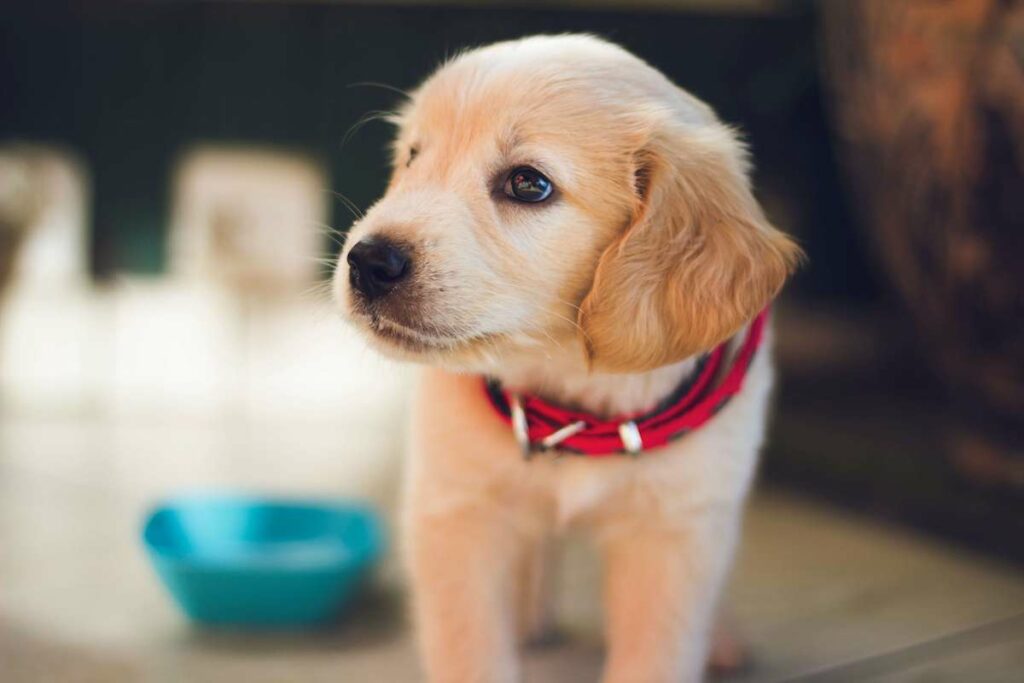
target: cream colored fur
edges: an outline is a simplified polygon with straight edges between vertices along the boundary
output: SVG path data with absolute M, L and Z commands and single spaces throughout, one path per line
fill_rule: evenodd
M 379 313 L 356 306 L 344 264 L 336 271 L 336 295 L 349 316 L 382 352 L 426 364 L 416 395 L 403 529 L 404 547 L 413 584 L 416 622 L 427 678 L 437 683 L 510 682 L 520 680 L 517 650 L 521 639 L 544 624 L 541 554 L 547 540 L 572 525 L 591 531 L 604 557 L 607 645 L 606 683 L 662 683 L 700 680 L 707 659 L 713 612 L 731 561 L 763 434 L 772 374 L 768 342 L 757 355 L 740 394 L 702 430 L 636 459 L 540 456 L 524 462 L 509 429 L 483 398 L 478 372 L 496 376 L 508 387 L 606 415 L 651 409 L 693 369 L 693 356 L 738 333 L 777 292 L 799 257 L 799 249 L 766 222 L 749 189 L 744 148 L 707 107 L 621 48 L 589 36 L 554 36 L 502 43 L 460 54 L 425 81 L 396 118 L 395 171 L 386 195 L 352 228 L 345 250 L 366 236 L 385 236 L 415 246 L 414 282 L 390 295 L 408 299 Z M 515 204 L 502 196 L 499 185 L 510 168 L 532 165 L 553 180 L 557 194 L 541 205 Z

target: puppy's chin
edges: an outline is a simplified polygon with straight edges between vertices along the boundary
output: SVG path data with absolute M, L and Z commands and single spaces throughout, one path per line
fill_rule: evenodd
M 347 317 L 364 335 L 373 349 L 385 356 L 397 360 L 438 366 L 461 371 L 471 371 L 481 366 L 484 360 L 493 356 L 496 346 L 497 335 L 479 334 L 458 335 L 454 334 L 440 334 L 420 329 L 415 326 L 392 320 L 379 314 L 360 312 L 350 312 Z

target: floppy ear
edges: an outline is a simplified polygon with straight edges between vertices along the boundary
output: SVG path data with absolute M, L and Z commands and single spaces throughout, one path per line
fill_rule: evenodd
M 615 372 L 637 372 L 672 363 L 709 349 L 730 337 L 772 300 L 803 255 L 793 241 L 768 223 L 750 190 L 745 149 L 730 129 L 717 122 L 697 126 L 669 120 L 661 122 L 635 157 L 636 203 L 631 224 L 600 257 L 591 290 L 581 304 L 578 320 L 592 368 Z

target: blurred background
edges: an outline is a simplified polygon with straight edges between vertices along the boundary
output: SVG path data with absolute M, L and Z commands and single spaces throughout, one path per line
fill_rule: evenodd
M 147 565 L 138 533 L 145 511 L 162 498 L 194 490 L 244 490 L 281 495 L 366 499 L 393 520 L 409 369 L 385 362 L 363 347 L 332 311 L 324 283 L 347 226 L 385 188 L 389 127 L 373 119 L 459 48 L 540 32 L 589 31 L 621 43 L 704 100 L 747 135 L 756 165 L 755 184 L 769 217 L 803 244 L 810 262 L 786 290 L 777 319 L 780 376 L 775 415 L 729 603 L 754 654 L 736 680 L 1019 680 L 1024 674 L 1024 87 L 1024 3 L 1002 0 L 649 0 L 355 3 L 337 1 L 11 3 L 0 9 L 0 675 L 3 681 L 124 680 L 417 680 L 396 561 L 390 555 L 366 598 L 336 626 L 317 633 L 249 634 L 191 629 L 178 614 Z M 531 681 L 595 681 L 600 663 L 598 570 L 581 541 L 565 550 L 560 618 L 570 639 L 526 658 Z

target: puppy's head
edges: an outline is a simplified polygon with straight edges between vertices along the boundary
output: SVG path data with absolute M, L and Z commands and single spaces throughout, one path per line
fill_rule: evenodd
M 335 294 L 349 315 L 386 354 L 476 370 L 508 357 L 576 343 L 592 367 L 609 371 L 636 372 L 673 362 L 706 349 L 732 335 L 773 298 L 800 256 L 797 246 L 767 223 L 750 192 L 745 151 L 731 130 L 717 120 L 711 110 L 625 50 L 588 36 L 534 37 L 471 51 L 446 64 L 419 88 L 397 118 L 393 175 L 385 196 L 351 229 L 335 275 Z

